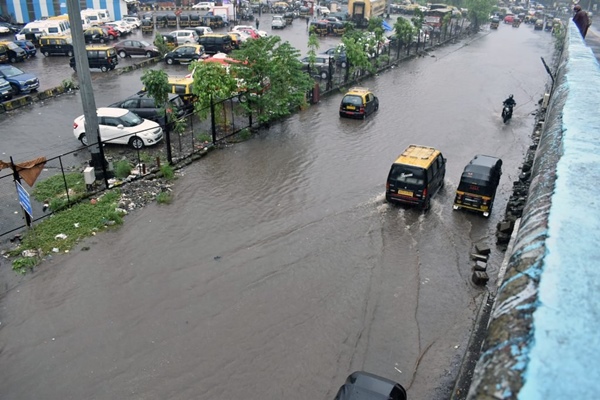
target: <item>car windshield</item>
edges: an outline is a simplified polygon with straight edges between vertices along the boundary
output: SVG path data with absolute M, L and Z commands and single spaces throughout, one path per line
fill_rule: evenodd
M 12 66 L 10 66 L 3 68 L 2 71 L 5 76 L 10 78 L 11 77 L 17 76 L 23 74 L 23 73 L 24 72 L 17 68 Z
M 13 50 L 19 48 L 19 46 L 18 46 L 13 42 L 5 42 L 4 45 L 10 49 Z
M 132 127 L 137 126 L 143 123 L 143 119 L 141 118 L 136 114 L 132 112 L 127 112 L 127 113 L 123 115 L 120 119 L 124 127 Z
M 390 174 L 390 180 L 391 180 L 412 186 L 413 185 L 418 188 L 424 184 L 425 173 L 424 169 L 400 164 L 394 164 Z
M 343 98 L 342 103 L 346 105 L 350 105 L 361 106 L 362 104 L 362 99 L 360 96 L 352 95 L 347 95 Z

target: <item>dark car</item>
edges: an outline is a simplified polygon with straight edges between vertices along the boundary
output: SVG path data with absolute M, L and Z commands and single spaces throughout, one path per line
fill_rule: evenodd
M 16 44 L 24 50 L 28 57 L 32 57 L 36 55 L 37 51 L 36 47 L 35 46 L 31 41 L 27 40 L 15 40 L 14 43 Z
M 39 82 L 38 78 L 34 75 L 26 73 L 19 69 L 11 65 L 0 65 L 0 78 L 4 78 L 5 80 L 9 82 L 13 90 L 14 94 L 24 93 L 28 93 L 37 90 L 39 87 Z
M 109 107 L 123 108 L 131 111 L 143 118 L 158 122 L 161 126 L 165 126 L 165 116 L 163 110 L 159 107 L 156 106 L 154 98 L 150 97 L 146 92 L 142 92 L 129 97 L 122 101 L 111 104 Z M 174 115 L 178 118 L 184 117 L 185 111 L 185 105 L 179 94 L 169 94 L 168 100 L 169 104 L 168 109 L 175 113 Z
M 98 27 L 92 27 L 84 30 L 84 37 L 85 43 L 104 43 L 109 40 L 109 36 L 102 28 Z
M 118 57 L 115 49 L 111 46 L 87 46 L 86 49 L 89 66 L 89 68 L 99 68 L 103 72 L 115 69 L 118 64 Z M 74 57 L 70 57 L 70 65 L 76 72 L 76 62 Z
M 0 26 L 7 28 L 11 33 L 16 33 L 20 31 L 22 29 L 19 26 L 11 24 L 7 22 L 0 22 Z
M 9 41 L 0 41 L 0 46 L 4 46 L 6 48 L 9 62 L 13 63 L 20 62 L 24 61 L 27 57 L 26 52 L 20 47 L 13 42 Z
M 204 47 L 202 45 L 192 44 L 186 44 L 176 48 L 172 51 L 166 54 L 164 58 L 166 63 L 170 65 L 178 63 L 181 64 L 187 64 L 193 61 L 197 61 L 205 57 Z
M 379 100 L 369 89 L 361 87 L 353 87 L 346 93 L 341 102 L 339 112 L 340 117 L 360 118 L 364 119 L 369 115 L 378 110 L 379 106 Z
M 341 386 L 334 400 L 407 400 L 406 391 L 400 384 L 393 381 L 367 372 L 357 371 L 348 376 L 343 386 Z
M 330 57 L 333 57 L 336 62 L 336 64 L 343 68 L 346 68 L 347 64 L 347 57 L 345 51 L 342 47 L 333 47 L 321 53 L 326 55 Z
M 0 101 L 3 101 L 12 99 L 13 95 L 13 90 L 9 82 L 4 79 L 5 78 L 0 78 Z
M 149 58 L 158 56 L 160 53 L 156 46 L 144 40 L 124 40 L 113 45 L 118 55 L 122 58 L 134 56 L 144 56 Z

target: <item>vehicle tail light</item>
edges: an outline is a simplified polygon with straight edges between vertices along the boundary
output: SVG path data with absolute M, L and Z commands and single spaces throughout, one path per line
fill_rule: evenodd
M 364 113 L 365 110 L 364 107 L 361 106 L 359 110 L 359 112 Z
M 74 122 L 73 127 L 73 129 L 77 129 L 78 125 L 78 124 Z
M 427 188 L 425 188 L 422 192 L 422 197 L 424 200 L 427 196 Z

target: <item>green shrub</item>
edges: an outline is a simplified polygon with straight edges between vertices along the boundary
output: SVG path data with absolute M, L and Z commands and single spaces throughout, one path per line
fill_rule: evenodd
M 172 166 L 167 164 L 165 164 L 160 167 L 160 170 L 164 178 L 168 180 L 172 180 L 174 177 L 174 170 Z
M 66 196 L 65 181 L 67 186 L 69 189 L 69 195 L 72 200 L 82 197 L 86 192 L 86 185 L 84 179 L 83 174 L 78 172 L 64 174 L 64 180 L 62 175 L 55 175 L 37 183 L 34 188 L 32 195 L 36 200 L 41 202 L 47 199 L 57 198 L 64 198 L 66 202 Z
M 148 164 L 149 163 L 153 160 L 153 157 L 149 152 L 145 151 L 141 151 L 139 157 L 140 162 Z
M 170 204 L 172 200 L 172 196 L 170 192 L 160 192 L 156 197 L 156 199 L 157 203 L 162 204 Z
M 118 178 L 124 178 L 128 177 L 131 173 L 131 166 L 128 160 L 119 160 L 115 165 L 115 176 Z
M 13 261 L 12 266 L 13 271 L 14 271 L 21 274 L 25 274 L 28 270 L 32 270 L 35 265 L 36 265 L 38 261 L 36 257 L 19 257 Z
M 201 142 L 212 142 L 212 136 L 208 134 L 204 133 L 197 135 L 196 139 Z
M 238 134 L 239 138 L 242 140 L 248 140 L 252 135 L 249 129 L 247 128 L 243 128 Z

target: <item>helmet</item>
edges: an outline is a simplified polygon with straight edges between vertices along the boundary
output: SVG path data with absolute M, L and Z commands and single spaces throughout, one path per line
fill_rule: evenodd
M 513 94 L 510 94 L 509 97 L 509 99 L 513 99 Z

